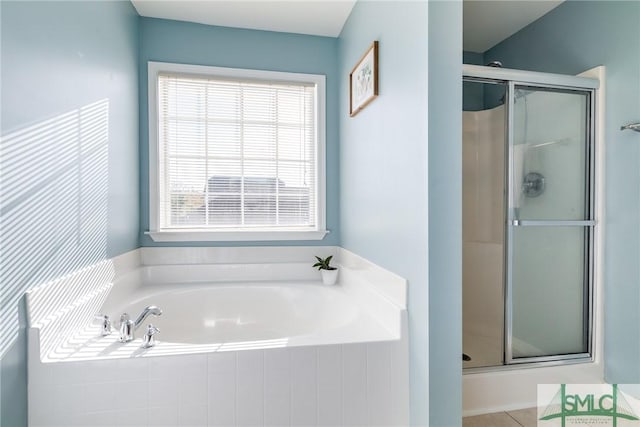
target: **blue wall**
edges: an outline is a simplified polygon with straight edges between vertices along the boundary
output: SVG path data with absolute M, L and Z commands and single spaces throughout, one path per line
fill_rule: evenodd
M 484 84 L 476 82 L 463 82 L 463 111 L 476 111 L 484 109 Z M 484 65 L 484 61 L 483 54 L 469 51 L 463 51 L 463 64 Z
M 505 84 L 492 84 L 484 82 L 475 82 L 465 81 L 463 84 L 463 111 L 477 111 L 494 108 L 503 103 L 503 98 L 506 92 L 506 88 Z M 484 54 L 466 51 L 463 51 L 463 64 L 486 65 Z
M 311 245 L 338 245 L 340 236 L 338 207 L 339 193 L 338 146 L 338 107 L 337 40 L 333 38 L 229 28 L 150 18 L 140 18 L 140 88 L 140 189 L 141 195 L 140 240 L 142 246 L 177 245 L 156 243 L 143 233 L 149 229 L 148 204 L 148 114 L 147 61 L 155 61 L 265 70 L 321 74 L 326 75 L 326 124 L 327 180 L 326 184 L 327 204 L 327 229 L 331 231 L 322 241 L 268 242 L 251 242 L 187 243 L 183 246 L 204 246 Z
M 358 1 L 339 37 L 340 88 L 339 93 L 340 119 L 340 213 L 342 246 L 409 279 L 409 300 L 411 411 L 412 425 L 427 425 L 429 413 L 429 388 L 428 293 L 427 172 L 427 101 L 428 9 L 427 2 L 410 2 L 390 1 L 370 2 Z M 349 117 L 349 100 L 348 77 L 352 68 L 374 40 L 379 40 L 379 97 L 354 117 Z
M 462 164 L 462 1 L 429 1 L 429 137 L 429 177 L 429 241 L 429 359 L 430 373 L 429 380 L 430 426 L 457 426 L 461 424 L 462 394 Z
M 463 63 L 466 64 L 481 65 L 485 65 L 484 60 L 484 55 L 481 53 L 474 52 L 468 51 L 463 51 Z
M 510 68 L 570 74 L 576 74 L 599 65 L 606 65 L 605 182 L 604 200 L 605 208 L 604 286 L 605 314 L 605 380 L 611 383 L 639 383 L 640 377 L 640 256 L 640 134 L 629 131 L 621 132 L 619 126 L 640 120 L 640 1 L 567 1 L 540 19 L 488 51 L 485 56 L 503 61 Z
M 0 166 L 0 203 L 2 227 L 0 231 L 1 318 L 0 354 L 2 358 L 1 425 L 26 426 L 26 343 L 24 335 L 24 319 L 18 319 L 22 295 L 32 286 L 83 266 L 136 248 L 138 239 L 138 94 L 137 90 L 138 40 L 138 16 L 130 2 L 20 2 L 1 1 L 1 110 L 2 134 Z

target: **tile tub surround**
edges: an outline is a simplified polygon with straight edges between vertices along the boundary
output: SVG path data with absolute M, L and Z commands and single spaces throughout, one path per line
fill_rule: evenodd
M 340 248 L 315 248 L 307 249 L 275 248 L 223 248 L 165 248 L 150 248 L 137 251 L 142 267 L 123 274 L 124 278 L 137 274 L 144 280 L 172 280 L 167 263 L 190 266 L 195 275 L 226 271 L 225 280 L 247 281 L 246 275 L 281 275 L 284 268 L 297 281 L 310 270 L 319 283 L 308 261 L 315 255 L 336 254 L 336 262 L 341 268 L 341 288 L 378 317 L 381 323 L 389 325 L 394 316 L 388 306 L 396 306 L 397 338 L 380 342 L 334 343 L 277 348 L 260 347 L 247 350 L 230 347 L 213 352 L 205 350 L 202 354 L 164 355 L 172 353 L 165 351 L 154 357 L 153 350 L 137 357 L 119 351 L 86 357 L 87 351 L 74 347 L 73 338 L 52 354 L 38 356 L 40 338 L 45 329 L 31 328 L 29 340 L 29 406 L 30 426 L 55 425 L 283 425 L 408 425 L 408 361 L 406 333 L 406 284 L 403 280 Z M 116 279 L 111 292 L 118 292 L 119 284 Z M 239 262 L 249 268 L 232 267 Z M 114 343 L 111 348 L 124 346 Z
M 158 426 L 299 426 L 408 425 L 408 395 L 406 361 L 406 345 L 396 342 L 352 344 L 211 353 L 207 354 L 79 362 L 37 363 L 30 365 L 29 426 Z

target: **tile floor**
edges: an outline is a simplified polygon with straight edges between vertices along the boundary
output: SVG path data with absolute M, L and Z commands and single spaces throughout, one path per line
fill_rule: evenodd
M 463 418 L 463 427 L 537 427 L 537 408 L 528 408 L 526 409 L 473 416 Z

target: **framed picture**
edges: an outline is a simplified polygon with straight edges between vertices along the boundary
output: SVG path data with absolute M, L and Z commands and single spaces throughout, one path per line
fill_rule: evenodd
M 374 41 L 366 52 L 354 67 L 349 77 L 350 97 L 350 116 L 353 117 L 378 96 L 378 41 Z

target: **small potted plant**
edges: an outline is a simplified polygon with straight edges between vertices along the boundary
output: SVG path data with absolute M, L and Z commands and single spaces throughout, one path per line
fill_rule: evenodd
M 316 255 L 317 262 L 313 265 L 314 269 L 316 266 L 321 273 L 323 284 L 328 285 L 333 285 L 336 283 L 338 274 L 338 269 L 330 265 L 330 262 L 333 256 L 329 256 L 326 258 L 321 258 Z

